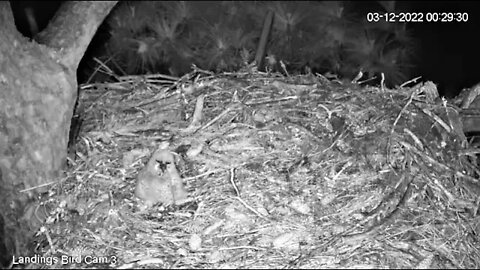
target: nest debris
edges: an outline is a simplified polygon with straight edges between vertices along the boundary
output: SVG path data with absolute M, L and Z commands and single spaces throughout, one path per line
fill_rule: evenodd
M 38 255 L 84 259 L 63 264 L 58 262 L 50 267 L 181 268 L 448 268 L 480 268 L 479 172 L 474 148 L 464 136 L 456 107 L 448 102 L 435 102 L 435 86 L 429 82 L 410 87 L 388 89 L 329 79 L 317 74 L 287 76 L 251 71 L 215 74 L 196 69 L 178 80 L 162 75 L 128 76 L 115 83 L 82 85 L 79 102 L 83 123 L 67 176 L 52 186 L 42 204 L 48 211 L 43 233 L 38 236 Z M 137 176 L 158 147 L 169 150 L 175 157 L 175 164 L 191 200 L 181 205 L 157 204 L 147 209 L 139 209 L 139 201 L 134 195 Z M 95 264 L 89 264 L 85 258 L 93 258 Z

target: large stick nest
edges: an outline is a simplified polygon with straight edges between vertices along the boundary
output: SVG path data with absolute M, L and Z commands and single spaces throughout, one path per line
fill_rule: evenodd
M 78 109 L 84 118 L 78 142 L 71 148 L 72 166 L 66 177 L 51 186 L 42 206 L 47 221 L 38 235 L 38 252 L 44 257 L 70 256 L 78 260 L 62 264 L 61 259 L 51 265 L 59 267 L 238 268 L 346 268 L 480 268 L 479 236 L 480 232 L 479 200 L 480 188 L 474 147 L 465 138 L 456 106 L 439 98 L 434 84 L 429 82 L 395 89 L 368 86 L 328 79 L 320 75 L 284 76 L 253 71 L 213 74 L 198 69 L 177 80 L 161 75 L 123 77 L 116 83 L 82 85 Z M 175 166 L 188 193 L 188 201 L 179 205 L 158 203 L 146 208 L 140 207 L 142 203 L 134 194 L 138 174 L 157 149 L 167 149 L 175 158 Z

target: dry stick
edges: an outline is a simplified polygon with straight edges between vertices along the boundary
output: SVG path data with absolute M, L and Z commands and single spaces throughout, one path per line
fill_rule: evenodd
M 234 179 L 235 175 L 235 168 L 231 168 L 230 171 L 230 181 L 235 191 L 237 197 L 240 197 L 240 193 L 238 189 Z
M 417 77 L 408 81 L 407 81 L 400 85 L 400 88 L 402 88 L 411 83 L 415 83 L 422 77 L 420 76 L 418 77 Z
M 234 106 L 230 107 L 228 107 L 221 113 L 213 119 L 203 126 L 195 131 L 196 132 L 197 132 L 206 128 L 210 126 L 220 119 L 221 118 L 227 114 L 231 111 L 233 111 L 237 108 Z
M 55 250 L 56 250 L 54 245 L 47 228 L 43 226 L 41 226 L 40 231 L 40 232 L 44 233 L 46 237 L 50 247 L 50 251 L 52 255 L 55 254 Z
M 392 135 L 397 124 L 402 116 L 402 114 L 406 111 L 408 106 L 412 103 L 414 98 L 417 94 L 416 90 L 415 92 L 414 90 L 410 95 L 409 99 L 397 116 L 393 124 L 391 129 L 390 134 L 388 137 L 386 149 L 386 154 L 387 154 L 386 158 L 387 162 L 389 161 L 390 157 L 390 149 L 391 145 Z
M 119 76 L 114 73 L 105 63 L 98 59 L 99 58 L 94 57 L 93 59 L 98 65 L 90 76 L 87 81 L 87 83 L 91 83 L 90 82 L 93 78 L 99 71 L 103 72 L 103 73 L 113 77 L 119 81 Z M 111 60 L 111 58 L 106 61 L 107 62 Z M 101 71 L 102 67 L 105 70 Z
M 471 176 L 465 174 L 449 166 L 442 163 L 441 163 L 430 156 L 420 151 L 415 147 L 412 146 L 412 145 L 405 141 L 399 141 L 399 144 L 416 153 L 416 154 L 420 156 L 429 163 L 435 166 L 454 174 L 456 176 L 464 179 L 473 183 L 480 183 L 480 181 L 477 179 Z
M 268 37 L 270 33 L 271 28 L 273 21 L 273 13 L 272 11 L 268 11 L 267 15 L 266 15 L 262 31 L 262 33 L 255 57 L 255 60 L 257 64 L 258 69 L 260 69 L 262 65 L 266 50 L 266 46 L 268 41 Z
M 269 220 L 266 216 L 256 210 L 245 202 L 240 196 L 240 192 L 235 182 L 235 168 L 231 168 L 229 178 L 232 185 L 235 191 L 236 195 L 236 196 L 233 197 L 238 200 L 241 203 L 248 209 L 254 213 L 258 216 L 266 220 Z
M 197 97 L 196 104 L 193 116 L 193 119 L 189 126 L 188 125 L 187 129 L 193 129 L 196 127 L 201 125 L 202 113 L 202 112 L 204 105 L 204 99 L 205 95 L 203 94 L 201 94 L 201 95 Z
M 382 92 L 385 92 L 385 76 L 383 72 L 381 74 L 381 88 Z

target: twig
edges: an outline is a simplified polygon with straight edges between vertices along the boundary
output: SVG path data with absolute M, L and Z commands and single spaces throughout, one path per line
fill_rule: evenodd
M 240 193 L 236 184 L 234 180 L 235 174 L 235 168 L 231 168 L 230 171 L 230 181 L 235 191 L 237 197 L 241 196 L 240 195 Z
M 258 68 L 261 68 L 266 49 L 266 46 L 268 42 L 268 39 L 273 21 L 273 11 L 269 10 L 266 16 L 263 27 L 261 36 L 257 50 L 255 58 L 256 63 Z
M 422 76 L 418 76 L 420 77 L 417 77 L 408 81 L 407 81 L 400 85 L 401 88 L 406 86 L 407 85 L 411 83 L 416 83 L 421 77 L 422 79 Z

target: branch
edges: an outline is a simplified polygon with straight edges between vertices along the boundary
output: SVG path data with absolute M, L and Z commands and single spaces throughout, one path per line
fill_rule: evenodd
M 108 14 L 118 1 L 107 1 L 103 2 L 91 1 L 67 1 L 64 2 L 46 28 L 41 32 L 35 36 L 35 40 L 40 43 L 46 45 L 51 48 L 56 49 L 59 54 L 60 60 L 64 66 L 76 70 L 81 59 L 98 28 Z

